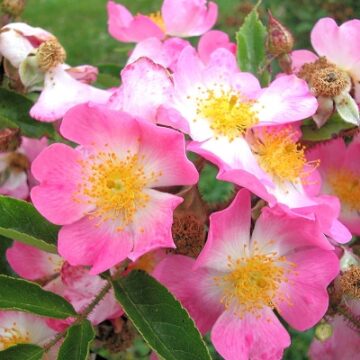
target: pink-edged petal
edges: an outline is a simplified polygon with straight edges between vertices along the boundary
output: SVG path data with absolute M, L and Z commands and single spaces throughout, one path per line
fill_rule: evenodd
M 254 110 L 256 110 L 260 122 L 258 126 L 265 125 L 272 125 L 292 122 L 304 119 L 312 115 L 316 112 L 318 105 L 315 97 L 310 92 L 307 84 L 304 80 L 300 79 L 293 75 L 282 76 L 273 81 L 268 88 L 264 89 L 254 106 Z
M 174 70 L 180 54 L 185 47 L 190 45 L 190 43 L 182 39 L 178 38 L 172 38 L 168 39 L 163 42 L 157 38 L 148 38 L 138 43 L 132 52 L 128 60 L 128 64 L 133 62 L 142 57 L 146 57 L 149 58 L 156 63 L 170 69 Z
M 83 217 L 90 209 L 89 205 L 74 200 L 74 195 L 77 190 L 77 186 L 81 181 L 81 169 L 80 162 L 82 157 L 79 152 L 64 144 L 55 143 L 51 145 L 40 153 L 40 154 L 34 161 L 31 169 L 34 176 L 41 184 L 34 187 L 31 192 L 31 198 L 36 208 L 42 215 L 55 224 L 69 224 Z
M 229 311 L 225 311 L 216 322 L 211 332 L 211 340 L 216 350 L 227 360 L 246 360 L 250 359 L 277 360 L 281 360 L 284 349 L 290 345 L 290 336 L 280 322 L 270 308 L 264 308 L 258 317 L 247 313 L 242 319 Z
M 157 123 L 163 125 L 174 128 L 186 134 L 190 134 L 190 129 L 188 121 L 176 110 L 170 107 L 170 108 L 165 105 L 163 105 L 159 107 L 157 115 Z
M 339 272 L 339 260 L 335 253 L 331 251 L 322 250 L 317 248 L 313 248 L 286 255 L 286 260 L 296 265 L 288 276 L 289 282 L 283 283 L 280 290 L 285 294 L 289 301 L 278 301 L 278 310 L 281 315 L 291 326 L 300 331 L 304 331 L 315 325 L 324 315 L 328 308 L 329 298 L 327 291 L 327 287 Z
M 299 71 L 304 64 L 309 63 L 315 62 L 318 58 L 314 53 L 308 50 L 296 50 L 291 53 L 291 56 L 292 64 L 291 64 L 293 72 L 296 73 Z
M 42 251 L 34 247 L 15 241 L 11 247 L 6 250 L 6 257 L 12 269 L 20 276 L 29 280 L 37 280 L 42 278 L 51 276 L 60 271 L 63 261 L 60 256 Z
M 100 220 L 96 218 L 92 219 L 85 217 L 84 218 L 72 224 L 63 226 L 59 233 L 58 248 L 60 255 L 73 266 L 82 265 L 88 265 L 93 266 L 89 273 L 94 275 L 109 269 L 113 266 L 126 259 L 133 247 L 132 235 L 124 231 L 116 231 L 116 227 L 109 223 L 100 223 Z
M 61 64 L 45 73 L 45 79 L 44 88 L 40 96 L 35 104 L 30 111 L 30 115 L 35 119 L 46 122 L 51 122 L 62 118 L 68 110 L 78 104 L 89 102 L 93 102 L 99 104 L 107 103 L 111 95 L 110 92 L 93 87 L 76 80 L 69 74 L 68 74 Z
M 125 42 L 138 42 L 150 37 L 155 37 L 161 39 L 164 37 L 164 33 L 149 17 L 142 15 L 138 15 L 134 17 L 132 15 L 126 8 L 126 7 L 113 1 L 109 1 L 107 5 L 108 19 L 108 30 L 111 36 L 120 41 Z
M 87 146 L 103 146 L 107 144 L 113 148 L 125 152 L 130 149 L 133 152 L 137 152 L 138 146 L 138 138 L 140 134 L 140 130 L 137 121 L 128 114 L 123 112 L 111 110 L 103 106 L 99 106 L 88 104 L 84 104 L 72 108 L 65 116 L 62 122 L 60 129 L 61 134 L 66 138 L 79 144 Z
M 55 336 L 56 332 L 49 327 L 46 322 L 46 319 L 32 314 L 18 311 L 0 311 L 0 338 L 3 339 L 3 337 L 8 338 L 14 334 L 20 338 L 28 338 L 28 342 L 42 346 Z M 0 343 L 0 351 L 5 349 L 8 345 L 2 341 Z M 12 328 L 14 332 L 10 332 Z M 51 360 L 56 358 L 54 356 Z
M 252 241 L 256 241 L 263 248 L 267 247 L 267 248 L 277 252 L 280 256 L 290 251 L 305 247 L 316 246 L 322 249 L 333 249 L 333 248 L 321 231 L 319 224 L 316 221 L 304 218 L 284 211 L 279 207 L 271 209 L 265 207 L 256 223 L 252 236 Z
M 210 285 L 211 276 L 206 268 L 193 271 L 194 259 L 180 255 L 169 255 L 159 263 L 152 274 L 155 278 L 168 288 L 171 293 L 177 298 L 186 309 L 194 320 L 201 333 L 204 334 L 209 331 L 222 312 L 223 308 L 220 302 L 221 294 L 213 291 Z
M 145 122 L 139 122 L 140 128 L 140 139 L 139 154 L 142 163 L 145 169 L 145 173 L 149 174 L 153 172 L 156 174 L 161 172 L 161 175 L 157 177 L 152 181 L 147 183 L 148 187 L 170 186 L 179 185 L 194 185 L 198 180 L 199 176 L 194 164 L 187 159 L 185 151 L 185 142 L 184 135 L 174 130 L 161 127 Z
M 167 35 L 184 37 L 189 36 L 197 36 L 202 34 L 209 30 L 215 23 L 217 18 L 217 5 L 212 2 L 207 3 L 203 0 L 164 0 L 161 11 L 165 24 Z
M 111 96 L 109 107 L 115 110 L 122 110 L 132 115 L 141 117 L 155 124 L 157 111 L 159 106 L 168 102 L 172 92 L 173 84 L 168 71 L 160 65 L 156 64 L 151 60 L 147 58 L 141 58 L 125 67 L 121 74 L 122 80 L 122 90 L 119 102 L 116 98 L 117 94 L 115 93 Z
M 44 137 L 40 139 L 36 139 L 28 138 L 23 136 L 21 142 L 20 151 L 24 153 L 31 163 L 48 144 L 48 138 Z
M 134 248 L 129 258 L 134 261 L 144 254 L 152 250 L 159 248 L 175 248 L 171 230 L 173 221 L 173 214 L 174 210 L 183 200 L 182 198 L 171 194 L 165 193 L 150 189 L 143 190 L 149 197 L 149 201 L 144 209 L 139 209 L 135 216 L 131 225 L 134 242 Z
M 207 241 L 201 253 L 196 261 L 196 268 L 203 267 L 207 267 L 221 271 L 228 271 L 228 258 L 236 256 L 241 257 L 245 256 L 249 243 L 251 216 L 251 209 L 250 192 L 245 189 L 241 189 L 229 207 L 224 210 L 214 213 L 210 217 L 210 227 Z
M 198 52 L 201 59 L 204 63 L 208 63 L 210 59 L 210 55 L 218 48 L 224 48 L 228 50 L 232 53 L 235 54 L 236 45 L 230 41 L 229 35 L 224 32 L 217 30 L 212 30 L 204 34 L 200 39 L 198 45 Z
M 311 40 L 313 47 L 320 56 L 325 56 L 329 61 L 334 63 L 345 70 L 351 69 L 353 65 L 360 60 L 359 46 L 360 42 L 360 20 L 351 20 L 344 23 L 339 27 L 332 18 L 323 18 L 316 23 L 311 33 Z
M 359 161 L 360 151 L 360 143 L 355 141 L 353 141 L 347 146 L 346 156 L 344 160 L 344 168 L 348 169 L 353 172 L 360 175 L 360 165 L 358 159 Z
M 190 46 L 186 46 L 181 53 L 173 76 L 175 85 L 178 91 L 186 93 L 190 90 L 192 90 L 196 84 L 202 82 L 202 73 L 205 67 L 198 56 L 195 49 Z
M 96 81 L 98 74 L 98 68 L 90 65 L 79 65 L 81 66 L 71 67 L 66 69 L 67 72 L 76 80 L 86 84 L 90 84 Z

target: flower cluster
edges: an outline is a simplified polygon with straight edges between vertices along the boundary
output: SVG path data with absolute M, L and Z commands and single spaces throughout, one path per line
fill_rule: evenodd
M 360 262 L 347 243 L 360 234 L 360 137 L 356 135 L 360 120 L 360 50 L 360 20 L 351 20 L 339 26 L 330 18 L 321 18 L 312 30 L 311 42 L 318 55 L 306 50 L 292 50 L 293 39 L 280 31 L 288 31 L 271 16 L 270 25 L 277 27 L 267 39 L 269 55 L 287 61 L 286 70 L 277 74 L 267 83 L 258 81 L 262 72 L 269 72 L 266 66 L 257 73 L 244 72 L 236 56 L 236 46 L 226 33 L 212 29 L 217 19 L 217 4 L 204 0 L 164 0 L 161 11 L 133 16 L 122 4 L 109 1 L 107 6 L 109 34 L 119 41 L 136 43 L 121 73 L 121 86 L 104 90 L 90 85 L 96 79 L 97 69 L 87 65 L 73 68 L 65 63 L 66 53 L 56 37 L 44 30 L 21 23 L 10 23 L 0 30 L 0 51 L 10 86 L 21 92 L 41 92 L 29 115 L 42 122 L 57 122 L 57 138 L 36 140 L 16 135 L 20 139 L 15 147 L 7 146 L 0 155 L 0 193 L 31 201 L 40 214 L 53 224 L 60 225 L 56 256 L 15 241 L 5 254 L 13 271 L 23 278 L 41 283 L 45 289 L 63 296 L 81 313 L 107 283 L 99 274 L 123 269 L 122 276 L 135 269 L 148 271 L 182 303 L 203 335 L 209 333 L 215 350 L 226 360 L 281 359 L 291 340 L 285 322 L 298 331 L 304 331 L 317 325 L 334 329 L 325 338 L 314 341 L 309 352 L 311 359 L 355 359 L 359 345 Z M 37 318 L 17 312 L 1 312 L 0 317 L 0 351 L 18 343 L 44 344 L 74 321 Z M 232 184 L 234 190 L 225 201 L 210 205 L 199 195 L 198 186 L 205 164 L 218 168 L 217 179 Z M 94 325 L 118 318 L 124 314 L 110 290 L 88 317 Z M 350 132 L 339 132 L 334 139 L 311 142 L 304 136 L 306 128 L 323 127 L 334 118 L 352 128 Z M 182 38 L 200 36 L 197 48 Z

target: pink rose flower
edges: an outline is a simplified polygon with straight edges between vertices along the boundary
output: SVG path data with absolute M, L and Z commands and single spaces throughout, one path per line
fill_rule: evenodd
M 207 31 L 215 24 L 217 17 L 217 5 L 213 2 L 207 2 L 207 0 L 164 0 L 161 11 L 147 15 L 139 14 L 134 16 L 128 11 L 126 7 L 113 1 L 109 1 L 107 6 L 108 14 L 108 29 L 111 36 L 120 41 L 125 42 L 139 42 L 148 38 L 153 37 L 160 39 L 164 39 L 166 35 L 182 37 L 196 36 L 201 35 Z
M 185 156 L 185 144 L 183 135 L 170 129 L 162 128 L 147 122 L 135 119 L 125 113 L 112 111 L 100 106 L 80 105 L 68 111 L 59 130 L 64 137 L 81 145 L 74 149 L 64 144 L 53 144 L 43 151 L 34 162 L 32 168 L 33 175 L 41 184 L 32 190 L 31 197 L 35 206 L 49 221 L 63 226 L 59 234 L 58 246 L 60 255 L 72 265 L 91 265 L 90 274 L 97 274 L 110 268 L 128 257 L 133 260 L 153 249 L 161 247 L 174 247 L 171 231 L 174 209 L 183 199 L 179 197 L 153 189 L 158 187 L 195 184 L 198 179 L 198 174 L 194 166 Z
M 229 208 L 211 215 L 208 239 L 203 250 L 196 260 L 181 255 L 169 256 L 158 265 L 154 274 L 186 307 L 202 333 L 211 330 L 211 339 L 216 349 L 226 360 L 269 359 L 281 359 L 284 348 L 290 346 L 290 336 L 272 311 L 275 310 L 295 329 L 302 331 L 314 326 L 324 315 L 328 306 L 327 287 L 339 272 L 339 261 L 315 222 L 283 213 L 275 212 L 268 208 L 262 211 L 250 238 L 251 214 L 250 193 L 243 188 L 238 194 Z

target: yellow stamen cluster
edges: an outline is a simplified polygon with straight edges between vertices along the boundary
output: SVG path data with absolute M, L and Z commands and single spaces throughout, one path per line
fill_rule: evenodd
M 156 12 L 151 13 L 147 16 L 164 32 L 166 32 L 166 28 L 165 23 L 163 19 L 160 11 L 158 11 Z
M 202 96 L 197 98 L 197 116 L 207 119 L 210 123 L 210 127 L 217 137 L 222 136 L 227 137 L 230 142 L 245 133 L 247 129 L 255 125 L 259 122 L 256 112 L 253 107 L 255 101 L 247 99 L 239 93 L 233 90 L 216 89 L 216 90 L 207 89 Z
M 332 189 L 334 193 L 340 200 L 343 205 L 347 206 L 351 210 L 360 211 L 360 176 L 352 171 L 342 168 L 344 169 L 335 169 L 329 172 L 328 182 Z
M 256 315 L 259 311 L 265 307 L 276 308 L 275 300 L 290 302 L 280 288 L 281 284 L 289 282 L 289 273 L 293 273 L 294 263 L 288 262 L 284 256 L 279 256 L 276 252 L 262 253 L 257 246 L 251 255 L 235 259 L 228 255 L 228 267 L 229 271 L 225 274 L 214 278 L 216 285 L 222 288 L 223 296 L 221 301 L 226 308 L 234 311 L 238 316 L 243 317 L 244 314 L 249 313 Z
M 319 161 L 307 162 L 305 155 L 305 147 L 296 142 L 293 138 L 293 134 L 290 128 L 286 127 L 279 131 L 267 130 L 263 130 L 259 136 L 255 141 L 253 145 L 253 152 L 257 155 L 259 164 L 263 170 L 273 176 L 276 180 L 285 181 L 296 182 L 309 175 L 309 171 L 304 170 L 305 165 L 315 168 L 319 165 Z
M 39 47 L 36 55 L 39 67 L 42 71 L 46 72 L 60 64 L 64 63 L 66 58 L 66 53 L 64 49 L 55 37 L 42 43 Z
M 122 158 L 117 154 L 109 149 L 108 151 L 101 151 L 96 154 L 91 155 L 85 160 L 81 161 L 83 181 L 79 184 L 77 192 L 74 195 L 74 200 L 82 202 L 85 197 L 87 204 L 94 205 L 95 209 L 91 214 L 92 217 L 98 219 L 100 223 L 108 221 L 113 221 L 118 222 L 117 231 L 121 231 L 132 222 L 137 211 L 142 208 L 145 208 L 149 200 L 149 196 L 143 191 L 149 182 L 156 179 L 163 174 L 152 172 L 146 175 L 142 162 L 145 157 L 140 157 L 136 154 L 132 155 L 129 150 L 126 156 Z
M 29 333 L 27 330 L 25 333 L 20 332 L 17 327 L 17 325 L 14 321 L 12 328 L 0 328 L 0 350 L 4 350 L 8 348 L 17 344 L 31 343 Z

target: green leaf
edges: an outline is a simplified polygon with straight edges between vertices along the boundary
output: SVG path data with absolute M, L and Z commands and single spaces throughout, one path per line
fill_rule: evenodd
M 269 74 L 266 70 L 261 74 L 263 68 L 266 62 L 266 57 L 265 44 L 267 33 L 266 28 L 262 23 L 255 8 L 247 15 L 242 26 L 236 34 L 237 48 L 237 57 L 239 66 L 242 71 L 253 73 L 255 76 L 259 77 L 263 85 L 266 85 L 269 80 Z
M 74 325 L 69 328 L 65 339 L 59 351 L 57 360 L 85 360 L 88 358 L 90 346 L 91 341 L 95 338 L 95 334 L 94 330 L 91 324 L 88 320 L 84 320 L 81 324 Z
M 318 141 L 329 140 L 331 139 L 342 131 L 354 128 L 354 125 L 346 122 L 340 118 L 337 114 L 333 116 L 319 129 L 316 125 L 312 120 L 305 121 L 304 124 L 301 128 L 303 135 L 301 140 L 310 141 Z
M 234 185 L 230 183 L 221 181 L 216 178 L 218 171 L 216 167 L 206 164 L 200 175 L 199 185 L 198 183 L 199 190 L 204 201 L 208 203 L 215 204 L 222 203 L 228 201 L 234 193 Z
M 61 319 L 76 315 L 75 311 L 71 304 L 67 302 L 64 298 L 54 293 L 44 290 L 37 284 L 22 279 L 9 277 L 10 276 L 0 275 L 0 308 L 3 309 L 17 310 L 29 312 L 44 316 Z
M 211 359 L 208 349 L 203 341 L 199 332 L 196 328 L 193 321 L 188 314 L 176 299 L 171 295 L 167 289 L 146 273 L 141 271 L 133 271 L 126 277 L 113 282 L 116 297 L 129 318 L 131 319 L 137 329 L 154 351 L 162 358 L 169 360 L 207 360 Z
M 0 196 L 0 234 L 8 238 L 17 240 L 45 251 L 56 253 L 56 244 L 59 227 L 52 224 L 42 217 L 34 207 L 30 203 L 9 197 L 4 196 Z
M 0 128 L 8 127 L 12 128 L 19 127 L 23 135 L 34 138 L 39 138 L 43 136 L 54 137 L 55 131 L 52 124 L 36 121 L 30 117 L 29 112 L 33 105 L 32 101 L 24 96 L 0 87 Z
M 20 345 L 13 346 L 5 350 L 1 351 L 0 352 L 0 359 L 7 360 L 38 360 L 42 359 L 44 354 L 44 350 L 40 347 L 36 345 L 30 344 L 18 344 Z

